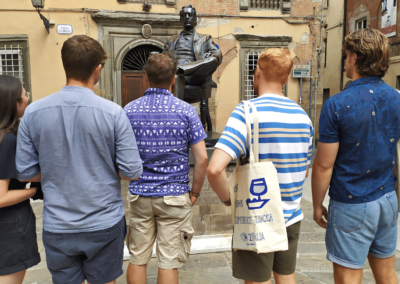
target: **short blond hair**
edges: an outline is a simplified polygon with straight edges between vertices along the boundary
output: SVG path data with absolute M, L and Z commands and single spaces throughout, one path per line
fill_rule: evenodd
M 260 54 L 257 64 L 262 71 L 265 79 L 269 81 L 278 81 L 283 84 L 285 83 L 287 79 L 291 72 L 293 65 L 293 60 L 290 55 L 290 51 L 284 47 L 282 48 L 266 48 L 265 51 Z

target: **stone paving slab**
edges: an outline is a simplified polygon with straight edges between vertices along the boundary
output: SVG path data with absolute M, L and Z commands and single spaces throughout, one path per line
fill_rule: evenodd
M 302 206 L 305 218 L 302 222 L 301 231 L 298 248 L 296 276 L 297 283 L 305 284 L 334 283 L 333 278 L 333 271 L 332 264 L 326 259 L 325 236 L 325 230 L 319 227 L 312 219 L 312 203 L 306 199 L 302 199 Z M 187 264 L 183 267 L 179 269 L 179 274 L 180 284 L 243 284 L 244 282 L 233 277 L 231 267 L 231 252 L 223 252 L 221 253 L 215 253 L 191 255 Z M 48 284 L 52 283 L 50 274 L 46 266 L 44 250 L 42 239 L 42 206 L 41 202 L 35 202 L 31 203 L 37 218 L 37 228 L 39 248 L 42 258 L 42 262 L 38 265 L 28 270 L 23 284 Z M 148 265 L 147 273 L 148 277 L 147 284 L 156 284 L 158 268 L 157 263 L 157 259 L 153 258 Z M 375 283 L 372 273 L 367 262 L 363 275 L 363 284 Z M 123 267 L 124 274 L 117 281 L 118 284 L 126 284 L 126 272 L 128 265 L 128 261 L 125 261 Z M 395 266 L 399 281 L 400 279 L 400 252 L 397 252 L 395 258 Z

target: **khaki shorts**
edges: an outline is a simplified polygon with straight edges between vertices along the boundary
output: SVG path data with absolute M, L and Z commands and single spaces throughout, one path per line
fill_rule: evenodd
M 299 238 L 301 222 L 300 221 L 286 228 L 287 232 L 289 246 L 287 251 L 281 251 L 270 253 L 265 253 L 257 254 L 257 252 L 240 250 L 234 251 L 232 248 L 232 262 L 233 276 L 237 278 L 257 282 L 265 282 L 271 279 L 272 270 L 273 272 L 283 275 L 290 275 L 294 273 L 296 267 L 297 247 Z
M 192 205 L 189 197 L 189 193 L 179 196 L 167 196 L 154 198 L 128 194 L 128 201 L 130 201 L 129 222 L 127 241 L 127 245 L 130 253 L 130 263 L 137 265 L 145 265 L 150 261 L 155 240 L 156 242 L 156 250 L 158 261 L 158 267 L 165 269 L 172 269 L 181 267 L 187 262 L 190 252 L 191 239 L 194 233 L 191 222 L 192 212 Z

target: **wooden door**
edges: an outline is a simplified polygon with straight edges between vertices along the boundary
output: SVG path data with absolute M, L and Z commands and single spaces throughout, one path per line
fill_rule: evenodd
M 122 99 L 122 107 L 134 100 L 135 100 L 143 96 L 144 93 L 149 86 L 146 72 L 122 72 L 122 86 L 121 90 L 122 94 L 121 93 Z

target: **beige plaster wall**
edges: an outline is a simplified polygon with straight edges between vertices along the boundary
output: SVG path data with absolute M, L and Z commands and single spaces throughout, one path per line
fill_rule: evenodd
M 396 88 L 396 82 L 397 76 L 400 76 L 400 56 L 396 56 L 391 58 L 391 64 L 387 73 L 384 78 L 383 78 L 386 83 L 394 88 Z
M 28 34 L 30 48 L 29 52 L 32 92 L 34 101 L 40 99 L 58 91 L 65 85 L 65 77 L 60 56 L 62 44 L 71 35 L 59 35 L 53 27 L 48 35 L 38 14 L 33 8 L 30 0 L 22 0 L 16 1 L 0 0 L 0 16 L 2 20 L 0 24 L 1 34 Z M 197 30 L 199 33 L 210 34 L 216 39 L 237 33 L 268 35 L 293 35 L 293 41 L 290 45 L 292 57 L 296 56 L 294 49 L 301 40 L 301 36 L 305 33 L 309 33 L 308 24 L 292 25 L 281 19 L 221 18 L 203 18 Z M 53 0 L 46 0 L 43 15 L 47 18 L 55 21 L 55 24 L 71 24 L 74 30 L 73 35 L 82 34 L 87 34 L 92 37 L 98 39 L 99 35 L 99 28 L 97 23 L 93 21 L 88 12 L 86 16 L 86 22 L 89 27 L 85 27 L 84 8 L 91 9 L 117 10 L 142 12 L 142 4 L 132 3 L 121 5 L 115 0 L 71 0 L 67 1 Z M 222 132 L 229 116 L 239 102 L 240 86 L 240 43 L 237 42 L 238 55 L 229 64 L 221 75 L 216 97 L 216 132 Z M 288 97 L 297 102 L 299 98 L 299 85 L 297 79 L 291 79 L 288 85 Z M 280 11 L 249 11 L 242 16 L 263 16 L 268 17 L 281 16 Z M 171 8 L 164 5 L 153 5 L 151 13 L 175 13 L 175 7 Z
M 91 9 L 114 10 L 123 11 L 138 12 L 142 12 L 142 7 L 143 3 L 134 3 L 120 4 L 115 0 L 50 0 L 45 0 L 45 5 L 44 9 L 86 9 L 84 8 Z M 1 9 L 33 9 L 31 0 L 0 0 L 0 5 Z M 151 13 L 175 13 L 175 7 L 168 7 L 163 4 L 152 4 Z
M 304 33 L 308 33 L 309 29 L 307 24 L 297 25 L 292 25 L 281 19 L 248 19 L 244 18 L 236 19 L 234 18 L 219 25 L 212 25 L 208 27 L 198 28 L 197 31 L 203 34 L 210 34 L 214 38 L 221 38 L 230 34 L 236 34 L 239 28 L 241 33 L 247 34 L 268 35 L 292 35 L 293 41 L 290 47 L 292 57 L 296 56 L 294 49 Z M 240 85 L 240 43 L 237 42 L 238 55 L 225 69 L 218 84 L 216 108 L 216 127 L 215 131 L 222 133 L 223 130 L 229 116 L 235 107 L 239 103 Z M 298 103 L 299 101 L 299 85 L 298 80 L 291 78 L 288 84 L 288 97 Z
M 31 81 L 33 101 L 40 99 L 58 91 L 65 85 L 65 77 L 61 60 L 61 50 L 63 43 L 72 35 L 59 35 L 56 31 L 56 27 L 50 29 L 50 33 L 48 34 L 38 14 L 34 9 L 30 0 L 20 0 L 16 1 L 0 0 L 0 30 L 2 35 L 13 34 L 21 34 L 28 35 L 29 39 L 30 52 L 30 65 Z M 66 1 L 54 0 L 45 0 L 45 9 L 41 12 L 47 19 L 55 21 L 55 27 L 59 24 L 68 24 L 73 26 L 73 35 L 86 34 L 96 39 L 99 37 L 98 24 L 93 21 L 89 13 L 84 14 L 84 9 L 95 9 L 131 11 L 142 12 L 142 4 L 138 3 L 119 4 L 116 0 L 70 0 Z M 170 8 L 165 5 L 153 5 L 151 13 L 175 13 L 175 8 Z M 84 16 L 86 16 L 87 29 L 85 25 Z
M 0 16 L 1 20 L 0 27 L 2 35 L 13 34 L 21 34 L 28 35 L 29 41 L 30 70 L 33 101 L 40 99 L 58 91 L 65 85 L 65 76 L 61 59 L 61 49 L 64 42 L 71 35 L 61 35 L 56 32 L 56 28 L 51 28 L 48 34 L 41 19 L 36 11 L 30 12 L 22 12 L 0 11 Z M 73 35 L 82 34 L 86 34 L 86 30 L 83 12 L 79 13 L 73 12 L 50 12 L 43 14 L 48 18 L 55 20 L 56 24 L 69 24 L 73 26 Z M 90 16 L 87 15 L 88 25 L 88 34 L 95 38 L 98 38 L 98 28 L 96 23 L 91 20 Z
M 338 26 L 341 22 L 343 25 L 344 9 L 344 0 L 336 0 L 334 1 L 329 1 L 329 8 L 326 10 L 328 27 L 326 32 L 327 42 L 327 61 L 326 66 L 324 69 L 323 88 L 330 88 L 330 96 L 334 95 L 340 92 L 341 56 L 341 52 L 343 33 L 343 26 Z M 346 81 L 344 77 L 344 85 Z

